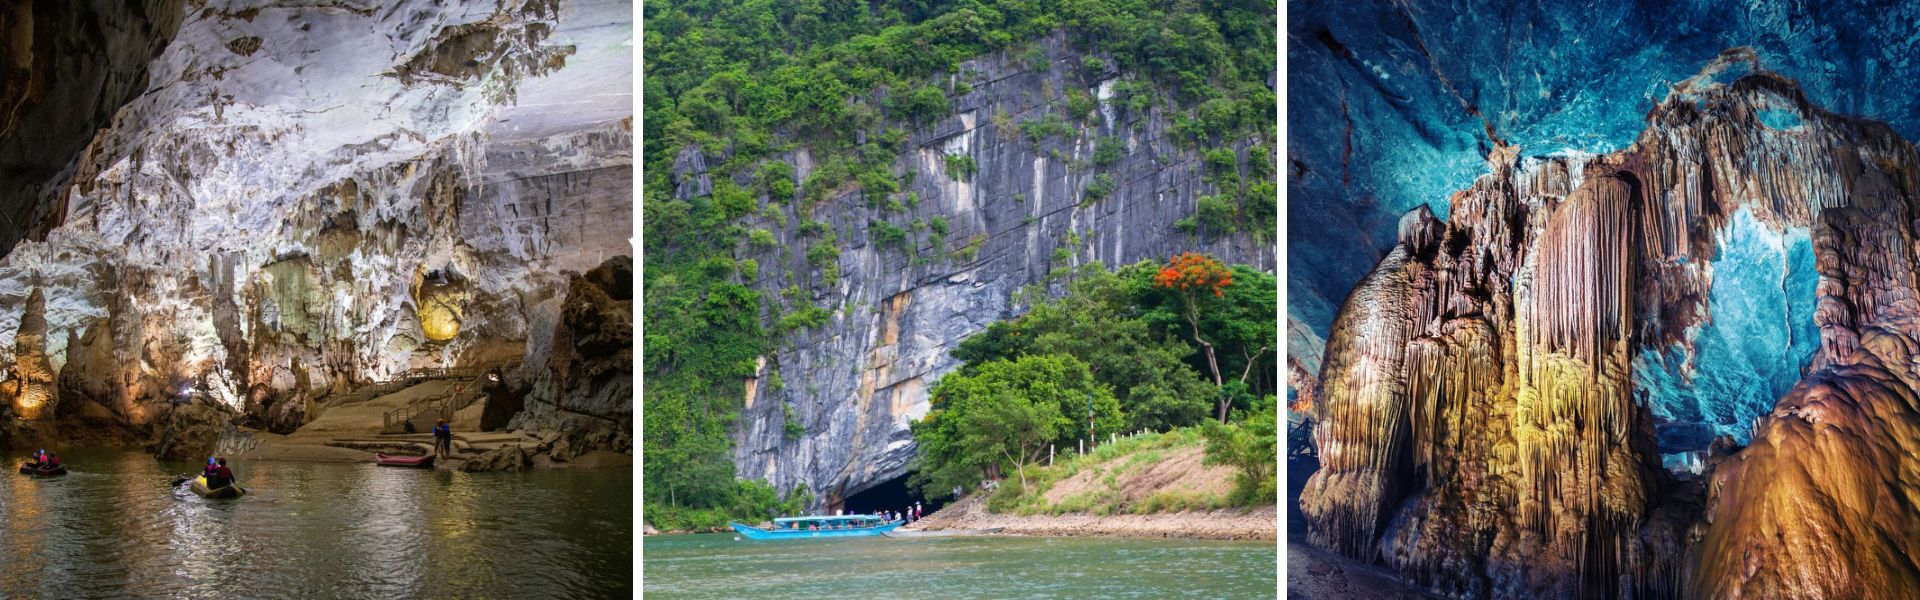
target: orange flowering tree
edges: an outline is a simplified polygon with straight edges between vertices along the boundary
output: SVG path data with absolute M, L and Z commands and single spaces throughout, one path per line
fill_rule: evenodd
M 1193 339 L 1201 346 L 1215 384 L 1224 387 L 1225 383 L 1216 357 L 1214 344 L 1203 337 L 1200 330 L 1201 306 L 1208 296 L 1218 298 L 1224 296 L 1224 290 L 1233 284 L 1233 271 L 1218 261 L 1204 254 L 1187 252 L 1176 255 L 1153 277 L 1153 286 L 1173 292 L 1181 301 L 1182 317 L 1190 326 Z M 1230 407 L 1230 398 L 1222 393 L 1217 402 L 1217 418 L 1225 423 Z

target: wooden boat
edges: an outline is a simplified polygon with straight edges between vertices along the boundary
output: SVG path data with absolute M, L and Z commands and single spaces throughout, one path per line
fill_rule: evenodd
M 209 499 L 226 498 L 236 498 L 245 494 L 245 490 L 239 486 L 231 484 L 217 489 L 208 489 L 205 476 L 199 476 L 194 478 L 190 486 L 193 492 L 198 495 Z
M 405 467 L 432 467 L 435 457 L 431 455 L 421 456 L 401 456 L 376 453 L 376 464 L 382 466 Z
M 750 539 L 758 540 L 823 538 L 832 537 L 862 537 L 881 536 L 906 523 L 903 519 L 889 522 L 877 516 L 865 515 L 827 516 L 780 518 L 774 519 L 772 528 L 761 528 L 735 522 L 729 523 L 736 531 Z
M 50 468 L 39 468 L 35 465 L 31 463 L 23 463 L 19 469 L 19 474 L 24 474 L 38 476 L 53 476 L 64 475 L 68 472 L 64 465 Z
M 888 537 L 900 538 L 960 537 L 990 535 L 1000 533 L 1004 528 L 996 527 L 994 528 L 962 530 L 955 529 L 951 530 L 905 531 L 889 531 L 884 534 Z

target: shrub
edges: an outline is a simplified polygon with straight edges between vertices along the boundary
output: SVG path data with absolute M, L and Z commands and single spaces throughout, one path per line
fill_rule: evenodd
M 948 232 L 948 221 L 943 217 L 937 216 L 932 218 L 929 224 L 932 231 L 935 235 L 944 237 Z
M 974 259 L 987 238 L 985 234 L 975 234 L 965 246 L 956 250 L 953 256 L 962 261 L 970 261 Z
M 1204 226 L 1207 230 L 1217 234 L 1233 231 L 1236 225 L 1235 204 L 1230 196 L 1223 194 L 1201 196 L 1198 201 L 1195 216 L 1199 225 Z
M 947 154 L 945 158 L 945 164 L 948 176 L 955 181 L 969 181 L 977 171 L 977 162 L 971 155 L 961 154 Z
M 824 308 L 810 305 L 806 307 L 784 315 L 779 321 L 779 329 L 782 333 L 802 330 L 823 325 L 830 320 L 832 313 Z
M 1019 135 L 1020 133 L 1013 121 L 1010 114 L 1006 112 L 1004 108 L 996 108 L 995 112 L 990 117 L 990 122 L 994 127 L 998 136 L 1004 139 L 1012 139 Z
M 1105 173 L 1095 175 L 1084 190 L 1084 198 L 1082 204 L 1088 204 L 1106 198 L 1118 186 L 1111 176 Z
M 1039 117 L 1021 122 L 1019 126 L 1021 131 L 1031 143 L 1037 143 L 1050 137 L 1059 136 L 1065 136 L 1070 130 L 1067 124 L 1058 114 L 1048 113 Z
M 1082 68 L 1089 77 L 1097 76 L 1106 70 L 1106 62 L 1098 56 L 1087 55 L 1082 58 Z
M 773 248 L 776 244 L 776 239 L 770 231 L 763 229 L 755 229 L 750 232 L 748 240 L 752 245 L 762 248 Z
M 1209 150 L 1203 155 L 1203 160 L 1209 173 L 1216 175 L 1234 174 L 1236 170 L 1237 156 L 1231 148 L 1222 147 Z
M 791 404 L 783 404 L 784 430 L 784 438 L 790 441 L 799 439 L 805 433 L 805 429 L 794 416 Z
M 1277 412 L 1274 404 L 1269 404 L 1237 424 L 1224 424 L 1210 420 L 1205 422 L 1202 431 L 1206 441 L 1204 464 L 1230 466 L 1236 470 L 1234 487 L 1228 499 L 1231 504 L 1243 506 L 1272 503 L 1276 498 Z
M 1097 106 L 1097 102 L 1089 95 L 1078 89 L 1069 91 L 1066 95 L 1065 108 L 1069 117 L 1077 120 L 1087 118 Z
M 783 202 L 790 201 L 793 197 L 795 185 L 792 179 L 792 167 L 784 162 L 775 161 L 762 164 L 757 177 L 770 199 Z
M 807 255 L 809 264 L 818 267 L 833 263 L 839 257 L 839 250 L 835 239 L 825 239 L 817 242 L 809 247 Z
M 884 170 L 876 170 L 863 173 L 857 178 L 868 198 L 879 199 L 898 191 L 898 184 L 890 173 Z
M 916 121 L 924 121 L 938 118 L 946 115 L 950 108 L 946 95 L 937 87 L 929 85 L 922 85 L 896 97 L 891 97 L 893 108 L 906 118 Z
M 754 199 L 749 191 L 734 184 L 729 180 L 721 179 L 714 182 L 713 191 L 713 199 L 715 203 L 721 210 L 725 219 L 730 221 L 751 213 L 754 207 Z
M 1037 43 L 1027 47 L 1020 57 L 1021 64 L 1031 71 L 1042 71 L 1050 68 L 1050 62 L 1047 57 L 1045 49 Z
M 875 220 L 869 222 L 869 231 L 878 247 L 892 247 L 904 250 L 906 246 L 906 234 L 905 230 L 884 221 Z
M 1119 161 L 1123 157 L 1125 144 L 1119 137 L 1108 136 L 1097 139 L 1093 160 L 1093 165 L 1101 167 L 1107 166 Z

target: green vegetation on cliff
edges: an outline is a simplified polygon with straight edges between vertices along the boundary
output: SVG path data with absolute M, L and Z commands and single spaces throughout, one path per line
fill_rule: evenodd
M 1271 497 L 1276 385 L 1274 276 L 1245 266 L 1226 267 L 1201 255 L 1182 255 L 1164 267 L 1145 261 L 1112 272 L 1095 262 L 1071 272 L 1064 297 L 1049 300 L 1043 288 L 1022 291 L 1034 307 L 1020 318 L 995 323 L 951 351 L 964 366 L 934 383 L 930 413 L 912 427 L 919 449 L 910 483 L 936 497 L 992 479 L 1025 480 L 1025 466 L 1045 458 L 1048 443 L 1070 453 L 1082 439 L 1102 443 L 1112 434 L 1187 428 L 1207 438 L 1209 460 L 1241 470 L 1244 481 L 1226 501 L 1241 505 Z M 1182 289 L 1181 268 L 1203 263 L 1216 287 L 1196 295 Z M 1216 405 L 1233 410 L 1227 425 L 1207 417 Z M 1214 361 L 1207 359 L 1202 339 L 1213 346 Z M 1263 450 L 1268 468 L 1264 473 L 1256 468 Z M 1214 384 L 1215 362 L 1224 379 Z
M 644 503 L 655 526 L 671 528 L 664 520 L 708 522 L 725 513 L 752 520 L 778 504 L 751 484 L 733 480 L 729 432 L 744 400 L 744 384 L 781 336 L 826 322 L 827 311 L 809 304 L 764 310 L 762 295 L 750 287 L 764 265 L 735 260 L 738 249 L 778 245 L 770 231 L 742 228 L 741 218 L 758 210 L 786 225 L 786 212 L 773 206 L 790 202 L 800 216 L 808 266 L 820 274 L 786 272 L 769 262 L 767 276 L 795 286 L 833 285 L 839 279 L 839 233 L 810 216 L 819 204 L 850 183 L 890 196 L 915 174 L 894 172 L 906 126 L 944 117 L 967 85 L 934 78 L 983 53 L 1005 49 L 1025 58 L 1040 50 L 1034 40 L 1060 29 L 1079 47 L 1108 55 L 1116 69 L 1140 76 L 1116 86 L 1133 109 L 1159 106 L 1169 111 L 1180 142 L 1196 149 L 1225 146 L 1250 137 L 1270 142 L 1275 116 L 1273 91 L 1265 86 L 1274 69 L 1274 9 L 1270 2 L 1173 1 L 979 0 L 878 3 L 812 0 L 790 2 L 669 0 L 645 5 L 643 185 L 645 285 Z M 1207 175 L 1234 204 L 1225 208 L 1259 236 L 1271 229 L 1275 196 L 1265 150 L 1232 174 Z M 673 166 L 687 147 L 699 147 L 709 160 L 712 194 L 676 198 Z M 971 261 L 982 239 L 945 240 L 945 220 L 935 220 L 932 259 Z M 793 165 L 770 158 L 801 145 L 811 150 L 814 169 L 797 185 Z M 914 252 L 897 225 L 876 221 L 873 230 L 894 246 Z M 1107 59 L 1093 58 L 1079 66 L 1089 73 L 1105 69 Z M 955 161 L 959 176 L 971 176 L 971 161 Z M 897 207 L 899 198 L 874 199 L 878 206 Z

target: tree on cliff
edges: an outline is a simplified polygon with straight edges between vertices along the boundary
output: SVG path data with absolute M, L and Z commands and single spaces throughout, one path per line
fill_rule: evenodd
M 953 373 L 941 379 L 930 392 L 932 411 L 911 428 L 921 451 L 914 461 L 911 483 L 928 494 L 941 495 L 955 487 L 968 488 L 983 480 L 999 479 L 1008 467 L 1020 472 L 1024 486 L 1024 465 L 1045 458 L 1049 444 L 1069 445 L 1085 431 L 1084 417 L 1091 407 L 1094 426 L 1100 431 L 1117 431 L 1124 421 L 1119 406 L 1108 388 L 1092 377 L 1085 363 L 1070 356 L 1029 355 L 1010 360 L 997 360 L 980 365 L 969 373 Z
M 1268 364 L 1260 360 L 1272 347 L 1274 316 L 1271 285 L 1248 295 L 1249 290 L 1259 286 L 1234 286 L 1237 270 L 1229 268 L 1209 256 L 1196 253 L 1182 253 L 1173 257 L 1152 279 L 1153 287 L 1172 295 L 1178 318 L 1187 325 L 1191 339 L 1201 347 L 1206 366 L 1216 385 L 1222 388 L 1216 400 L 1216 419 L 1227 422 L 1234 397 L 1242 394 L 1230 393 L 1246 388 L 1249 378 L 1256 374 L 1255 365 Z M 1238 386 L 1229 386 L 1216 351 L 1216 344 L 1209 337 L 1226 337 L 1230 342 L 1227 346 L 1240 354 Z M 1228 290 L 1236 292 L 1229 298 Z
M 1048 300 L 1044 284 L 1021 292 L 1033 307 L 1023 317 L 991 324 L 986 331 L 965 339 L 951 354 L 964 362 L 962 372 L 971 372 L 975 365 L 1027 355 L 1068 355 L 1085 362 L 1094 378 L 1111 387 L 1126 416 L 1126 431 L 1147 430 L 1160 431 L 1205 421 L 1214 390 L 1185 361 L 1195 350 L 1173 334 L 1155 331 L 1151 323 L 1141 317 L 1144 309 L 1136 303 L 1132 285 L 1136 275 L 1150 275 L 1155 264 L 1145 261 L 1112 273 L 1097 261 L 1077 268 L 1065 296 Z

